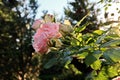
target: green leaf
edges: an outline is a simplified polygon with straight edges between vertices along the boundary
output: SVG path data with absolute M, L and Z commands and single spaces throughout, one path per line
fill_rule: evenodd
M 86 57 L 88 54 L 88 52 L 84 52 L 82 53 L 81 53 L 77 55 L 77 59 L 82 59 L 86 58 Z
M 87 49 L 91 47 L 92 46 L 86 46 L 84 47 L 79 49 L 79 52 Z
M 97 41 L 96 42 L 97 44 L 101 42 L 106 36 L 107 34 L 106 33 L 98 37 Z
M 97 58 L 98 59 L 103 55 L 100 53 L 103 53 L 99 50 L 95 50 L 93 56 Z
M 44 66 L 45 69 L 49 69 L 50 68 L 57 63 L 57 58 L 53 58 L 49 60 Z
M 75 73 L 75 75 L 81 74 L 81 72 L 74 66 L 76 65 L 70 64 L 69 67 L 70 70 Z
M 87 57 L 86 55 L 85 61 L 86 65 L 90 65 L 94 63 L 97 59 L 96 57 L 91 54 L 90 53 Z
M 106 73 L 106 69 L 103 67 L 99 72 L 94 70 L 86 77 L 88 78 L 84 80 L 109 80 L 108 77 L 108 75 Z
M 87 39 L 86 44 L 93 43 L 94 41 L 94 39 L 90 37 L 89 39 L 88 37 L 88 41 Z
M 88 14 L 83 17 L 74 27 L 79 26 L 84 19 L 91 13 L 89 11 Z
M 97 60 L 90 65 L 92 69 L 97 70 L 101 68 L 101 60 L 98 59 L 102 56 L 102 55 L 100 50 L 96 50 L 95 52 L 94 50 L 94 54 L 92 54 Z
M 65 65 L 64 67 L 67 69 L 69 69 L 69 65 L 71 62 L 72 61 L 68 60 Z
M 92 33 L 99 35 L 102 35 L 103 34 L 103 30 L 96 30 Z
M 77 28 L 75 28 L 75 31 L 79 33 L 80 32 L 84 31 L 89 24 L 91 24 L 91 22 L 86 22 L 85 24 Z
M 104 53 L 103 56 L 107 61 L 108 62 L 112 64 L 114 64 L 113 60 L 107 55 L 109 54 Z
M 94 80 L 109 80 L 107 75 L 105 71 L 106 70 L 101 70 L 97 76 L 97 77 L 94 78 Z
M 107 72 L 108 76 L 112 78 L 113 77 L 117 76 L 118 75 L 116 67 L 110 66 L 107 70 Z
M 96 60 L 93 64 L 90 65 L 92 69 L 97 70 L 101 68 L 101 61 L 100 60 Z
M 118 40 L 112 40 L 101 45 L 100 47 L 106 47 L 111 46 L 115 46 L 120 44 L 120 39 L 116 39 Z
M 116 48 L 114 49 L 109 49 L 104 52 L 103 55 L 106 59 L 107 60 L 111 62 L 111 61 L 118 62 L 120 61 L 120 48 Z

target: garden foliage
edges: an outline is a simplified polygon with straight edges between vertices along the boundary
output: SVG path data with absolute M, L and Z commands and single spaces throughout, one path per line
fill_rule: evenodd
M 83 9 L 81 10 L 81 8 L 76 9 L 77 14 L 69 15 L 72 18 L 78 22 L 75 25 L 71 18 L 71 23 L 70 22 L 69 20 L 64 20 L 64 23 L 60 22 L 57 22 L 54 17 L 54 16 L 49 15 L 45 15 L 43 19 L 44 20 L 39 20 L 35 21 L 35 25 L 34 22 L 32 27 L 31 29 L 32 22 L 35 16 L 37 7 L 38 7 L 37 2 L 37 0 L 0 0 L 0 80 L 107 80 L 115 78 L 115 79 L 119 79 L 120 73 L 120 39 L 120 35 L 119 28 L 120 24 L 118 24 L 116 29 L 112 27 L 107 30 L 107 31 L 100 30 L 97 28 L 97 24 L 92 22 L 92 21 L 96 21 L 96 15 L 90 16 L 88 12 L 90 11 L 83 5 L 81 5 Z M 75 0 L 80 2 L 84 4 L 82 0 Z M 76 3 L 73 2 L 72 4 L 74 7 Z M 78 3 L 77 7 L 81 6 Z M 91 10 L 94 8 L 92 7 L 89 9 Z M 107 1 L 112 1 L 110 0 L 105 0 Z M 101 2 L 104 1 L 104 0 L 101 0 Z M 82 12 L 80 11 L 83 11 L 83 15 Z M 85 13 L 84 11 L 85 8 Z
M 49 38 L 49 41 L 46 43 L 50 50 L 45 53 L 37 52 L 40 56 L 41 54 L 42 63 L 41 67 L 42 69 L 40 72 L 40 78 L 43 79 L 55 79 L 59 80 L 63 79 L 80 80 L 108 80 L 120 75 L 120 54 L 119 56 L 120 50 L 120 38 L 118 34 L 116 33 L 111 32 L 112 28 L 110 28 L 106 31 L 100 30 L 95 30 L 91 33 L 89 33 L 83 34 L 82 31 L 84 31 L 87 25 L 92 24 L 90 23 L 85 23 L 84 25 L 80 26 L 81 23 L 83 19 L 82 19 L 74 26 L 73 26 L 69 24 L 68 25 L 69 21 L 66 23 L 59 23 L 59 31 L 61 32 L 62 36 L 63 37 L 57 37 L 59 38 L 53 37 Z M 44 24 L 50 23 L 53 24 L 57 24 L 57 22 L 50 22 L 48 21 L 43 24 L 38 28 L 40 29 L 44 28 Z M 57 40 L 61 41 L 59 42 L 61 46 L 57 47 L 59 45 Z M 51 27 L 49 24 L 47 27 Z M 83 17 L 84 18 L 88 17 L 87 16 Z M 65 29 L 61 30 L 61 28 L 63 28 Z M 62 27 L 61 26 L 61 25 L 65 25 Z M 51 44 L 53 45 L 49 45 L 49 43 Z M 71 27 L 71 29 L 68 28 Z M 54 36 L 56 35 L 51 35 Z M 69 31 L 70 29 L 70 33 Z

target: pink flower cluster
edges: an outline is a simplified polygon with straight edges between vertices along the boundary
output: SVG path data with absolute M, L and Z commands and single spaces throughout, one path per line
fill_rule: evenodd
M 33 48 L 34 48 L 36 52 L 45 53 L 48 51 L 49 46 L 47 44 L 50 40 L 50 39 L 54 38 L 58 38 L 62 37 L 61 33 L 59 31 L 59 24 L 58 23 L 54 23 L 50 22 L 45 23 L 40 20 L 36 20 L 33 24 L 32 28 L 33 26 L 33 29 L 36 29 L 36 32 L 34 36 L 33 37 L 34 41 L 33 44 Z

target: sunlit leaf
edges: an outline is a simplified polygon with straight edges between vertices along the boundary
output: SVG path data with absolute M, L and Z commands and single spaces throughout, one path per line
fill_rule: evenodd
M 104 34 L 98 37 L 97 41 L 96 42 L 96 43 L 100 43 L 107 35 L 107 33 Z
M 92 23 L 88 22 L 83 25 L 79 27 L 75 28 L 76 33 L 77 32 L 81 32 L 84 31 L 89 24 L 90 24 Z
M 72 62 L 70 61 L 71 60 L 67 61 L 64 67 L 67 69 L 69 69 L 69 64 Z
M 97 70 L 101 68 L 101 63 L 103 63 L 99 60 L 97 60 L 92 64 L 90 65 L 92 69 Z
M 88 54 L 88 52 L 84 52 L 82 53 L 81 53 L 77 55 L 77 59 L 82 59 L 86 58 L 86 57 Z
M 95 50 L 93 56 L 97 58 L 98 59 L 102 56 L 102 52 L 99 50 Z
M 111 46 L 115 46 L 120 44 L 120 39 L 116 39 L 118 40 L 112 40 L 101 45 L 101 47 L 106 47 Z
M 97 76 L 98 77 L 96 77 L 92 80 L 108 80 L 108 77 L 105 71 L 106 70 L 101 70 Z
M 115 48 L 117 49 L 109 49 L 103 53 L 103 55 L 106 59 L 107 60 L 111 62 L 111 61 L 118 62 L 120 61 L 120 48 Z
M 95 30 L 93 33 L 100 35 L 104 34 L 103 33 L 103 30 Z
M 113 77 L 118 75 L 116 67 L 110 66 L 107 71 L 108 76 L 112 78 Z
M 89 39 L 88 37 L 88 41 L 87 39 L 86 44 L 93 43 L 94 41 L 94 39 L 90 37 Z
M 81 74 L 81 72 L 72 64 L 71 63 L 70 68 L 75 74 Z

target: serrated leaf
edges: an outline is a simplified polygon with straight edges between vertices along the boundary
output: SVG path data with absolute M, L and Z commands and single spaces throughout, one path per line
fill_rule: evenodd
M 100 60 L 96 60 L 93 64 L 90 65 L 92 69 L 97 70 L 101 68 L 101 61 Z
M 103 55 L 106 59 L 111 61 L 118 62 L 120 61 L 120 48 L 115 48 L 117 49 L 109 49 L 103 53 Z
M 103 56 L 107 61 L 108 62 L 112 64 L 114 63 L 112 59 L 105 53 L 104 52 Z
M 90 65 L 94 63 L 97 59 L 96 57 L 91 54 L 90 53 L 87 57 L 86 55 L 85 61 L 86 65 Z
M 101 52 L 102 53 L 100 50 L 96 50 L 96 52 L 95 50 L 93 56 L 97 58 L 98 59 L 102 56 Z
M 49 60 L 44 66 L 45 69 L 49 69 L 50 68 L 57 63 L 57 58 L 53 58 Z
M 101 45 L 100 47 L 104 47 L 113 46 L 120 44 L 120 39 L 116 39 L 118 40 L 112 40 Z

